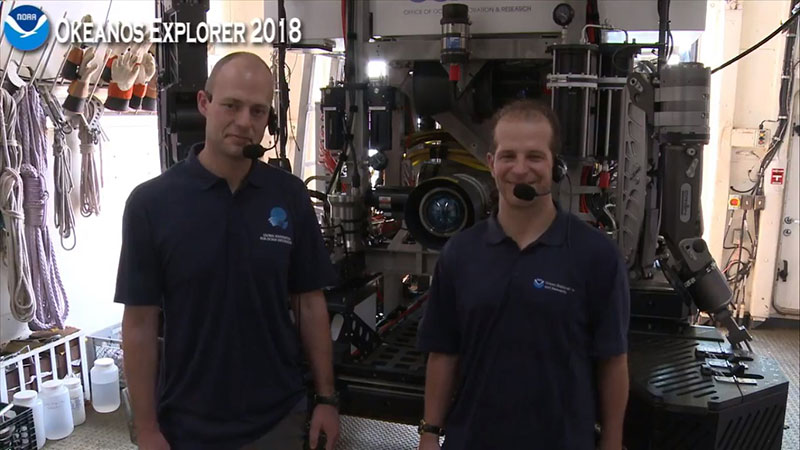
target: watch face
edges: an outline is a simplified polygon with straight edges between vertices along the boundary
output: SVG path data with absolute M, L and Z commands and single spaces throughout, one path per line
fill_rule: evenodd
M 562 27 L 567 26 L 571 23 L 575 15 L 575 11 L 571 5 L 564 3 L 560 3 L 562 4 L 557 5 L 553 12 L 553 19 L 555 23 Z

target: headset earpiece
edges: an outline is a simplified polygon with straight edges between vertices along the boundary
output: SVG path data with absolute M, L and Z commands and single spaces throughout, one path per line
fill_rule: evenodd
M 271 136 L 274 136 L 278 134 L 278 117 L 272 105 L 269 110 L 268 117 L 268 131 Z
M 554 162 L 552 174 L 552 179 L 554 183 L 558 183 L 562 181 L 566 176 L 568 169 L 566 164 L 560 157 L 556 156 L 554 159 Z

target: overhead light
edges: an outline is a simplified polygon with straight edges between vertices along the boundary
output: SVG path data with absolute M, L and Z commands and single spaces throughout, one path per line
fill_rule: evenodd
M 387 65 L 385 61 L 379 60 L 368 61 L 367 70 L 367 74 L 369 79 L 377 79 L 384 78 L 387 73 Z

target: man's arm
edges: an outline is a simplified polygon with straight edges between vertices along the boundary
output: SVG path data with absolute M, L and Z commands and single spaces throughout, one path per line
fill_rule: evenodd
M 332 342 L 327 304 L 322 290 L 316 290 L 293 296 L 293 307 L 298 323 L 301 339 L 311 368 L 317 395 L 330 396 L 335 392 L 334 384 L 332 354 Z
M 298 323 L 302 342 L 308 358 L 314 380 L 315 390 L 318 395 L 325 396 L 331 396 L 335 392 L 332 355 L 332 341 L 329 318 L 325 296 L 321 290 L 316 290 L 293 296 L 292 304 Z M 325 404 L 319 404 L 314 407 L 311 420 L 309 434 L 309 446 L 317 449 L 320 432 L 324 431 L 327 438 L 325 446 L 325 450 L 333 450 L 339 435 L 339 420 L 338 411 L 335 407 Z
M 624 419 L 628 398 L 629 386 L 627 354 L 620 355 L 598 361 L 597 370 L 600 406 L 601 441 L 599 449 L 604 450 L 618 450 L 622 449 Z
M 125 306 L 122 323 L 124 369 L 128 388 L 130 393 L 136 428 L 139 436 L 152 435 L 160 435 L 159 427 L 156 416 L 156 395 L 155 391 L 158 359 L 158 328 L 160 313 L 160 308 L 156 306 Z
M 458 355 L 454 355 L 442 353 L 430 353 L 428 359 L 426 370 L 424 411 L 424 419 L 426 423 L 443 428 L 445 419 L 450 407 L 455 387 L 455 383 L 458 373 L 458 365 L 459 359 Z M 430 433 L 424 433 L 420 440 L 421 445 L 428 443 L 439 443 L 439 437 Z

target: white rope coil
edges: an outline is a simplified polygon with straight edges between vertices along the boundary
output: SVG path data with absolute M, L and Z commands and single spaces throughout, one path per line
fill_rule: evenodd
M 73 179 L 71 170 L 72 160 L 71 150 L 66 141 L 66 136 L 59 130 L 54 130 L 53 152 L 54 162 L 53 170 L 54 174 L 54 223 L 60 235 L 62 248 L 68 251 L 74 249 L 76 244 L 75 223 L 71 194 L 74 187 Z M 69 246 L 65 245 L 65 241 L 71 238 L 73 243 Z
M 30 322 L 35 315 L 36 307 L 32 286 L 30 264 L 23 225 L 24 217 L 22 183 L 19 170 L 22 157 L 16 138 L 15 128 L 17 121 L 16 101 L 5 89 L 0 88 L 0 140 L 2 140 L 2 159 L 0 163 L 0 213 L 3 219 L 3 253 L 5 265 L 8 267 L 9 277 L 7 285 L 10 296 L 10 310 L 14 319 L 24 323 Z
M 89 128 L 83 120 L 79 126 L 79 134 L 81 158 L 81 179 L 80 186 L 81 214 L 85 217 L 100 214 L 100 196 L 101 182 L 96 157 L 96 151 L 99 140 L 99 132 L 95 129 Z M 98 104 L 93 97 L 92 101 L 87 102 L 85 107 L 86 119 L 90 124 L 97 122 L 102 114 L 102 104 Z

